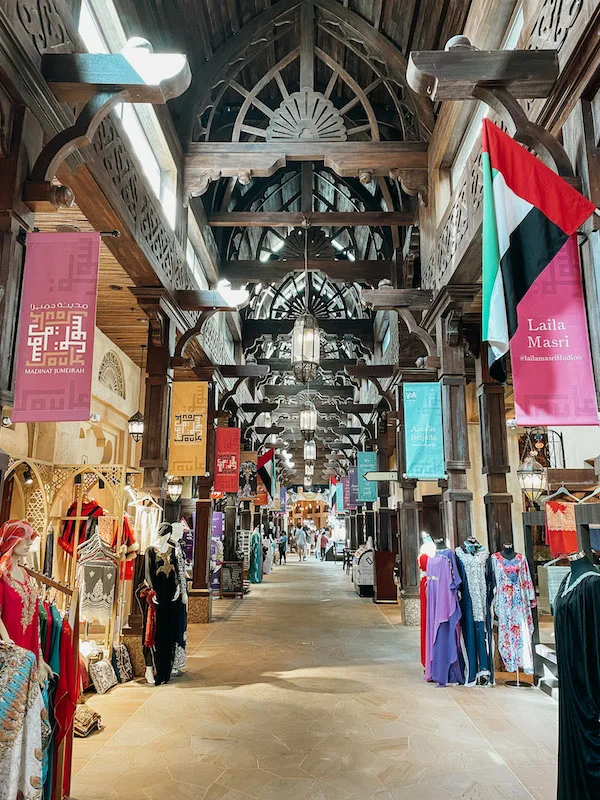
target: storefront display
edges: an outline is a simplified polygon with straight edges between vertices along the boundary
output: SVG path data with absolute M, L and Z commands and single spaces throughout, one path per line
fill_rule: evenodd
M 600 585 L 600 573 L 583 553 L 577 553 L 570 565 L 570 572 L 561 583 L 555 603 L 555 620 L 556 648 L 560 683 L 559 714 L 558 800 L 594 800 L 600 796 Z
M 261 537 L 258 528 L 253 531 L 250 542 L 250 569 L 249 578 L 251 583 L 257 584 L 262 582 L 261 553 Z

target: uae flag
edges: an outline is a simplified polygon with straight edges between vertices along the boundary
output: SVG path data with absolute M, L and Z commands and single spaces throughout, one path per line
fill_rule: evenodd
M 331 513 L 337 506 L 337 479 L 330 476 L 329 483 L 329 504 Z
M 272 447 L 262 455 L 258 457 L 257 466 L 258 474 L 262 480 L 269 496 L 273 500 L 275 496 L 276 488 L 276 468 L 275 451 Z
M 489 343 L 490 374 L 503 383 L 506 379 L 504 359 L 520 325 L 527 328 L 531 338 L 524 337 L 525 351 L 517 355 L 530 366 L 535 363 L 550 364 L 549 358 L 562 362 L 571 354 L 566 352 L 574 342 L 561 335 L 567 328 L 553 326 L 567 324 L 564 318 L 553 316 L 555 309 L 538 304 L 544 294 L 578 291 L 584 309 L 577 249 L 574 233 L 595 210 L 595 206 L 559 176 L 488 120 L 484 118 L 482 134 L 483 208 L 483 246 L 482 269 L 483 285 L 482 338 Z M 567 276 L 565 266 L 573 250 L 577 262 Z M 516 385 L 515 367 L 517 359 L 513 351 L 511 362 Z M 560 354 L 548 351 L 562 349 Z M 563 283 L 566 275 L 569 287 Z

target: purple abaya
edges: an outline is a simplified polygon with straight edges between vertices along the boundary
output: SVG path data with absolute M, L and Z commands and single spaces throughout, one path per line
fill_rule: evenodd
M 460 627 L 461 611 L 458 599 L 458 587 L 461 581 L 458 571 L 454 553 L 448 549 L 437 551 L 435 557 L 429 559 L 427 567 L 427 627 L 425 680 L 434 681 L 444 687 L 447 683 L 464 684 L 464 663 L 460 647 Z

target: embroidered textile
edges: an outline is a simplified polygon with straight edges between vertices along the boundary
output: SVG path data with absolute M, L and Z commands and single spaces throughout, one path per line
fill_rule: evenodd
M 133 679 L 133 670 L 129 653 L 124 643 L 114 646 L 112 658 L 112 665 L 119 683 L 125 683 Z
M 499 553 L 495 553 L 492 557 L 496 587 L 494 606 L 498 621 L 498 647 L 507 671 L 516 672 L 518 668 L 528 674 L 533 674 L 532 634 L 534 629 L 531 609 L 536 605 L 535 592 L 526 558 L 521 554 L 516 554 L 515 558 L 508 561 Z
M 575 517 L 575 502 L 546 501 L 545 505 L 546 521 L 546 540 L 553 557 L 572 553 L 578 551 L 577 531 Z
M 80 615 L 82 620 L 87 622 L 96 621 L 100 624 L 106 626 L 110 625 L 110 620 L 116 585 L 116 568 L 114 564 L 108 565 L 81 564 L 78 570 L 78 584 L 80 588 Z
M 465 682 L 467 686 L 474 686 L 479 678 L 486 678 L 490 683 L 494 683 L 494 643 L 492 631 L 491 605 L 493 594 L 493 575 L 489 551 L 483 547 L 467 543 L 456 549 L 457 566 L 462 580 L 462 588 L 460 604 L 462 613 L 461 622 L 463 645 L 463 652 L 465 659 Z
M 10 572 L 6 572 L 0 580 L 0 613 L 9 635 L 15 644 L 30 651 L 39 659 L 40 655 L 39 603 L 37 586 L 30 576 L 23 569 L 24 582 L 17 580 Z
M 44 718 L 45 709 L 37 678 L 36 660 L 33 654 L 26 649 L 0 642 L 0 800 L 41 800 L 43 788 L 43 773 L 42 733 L 47 736 L 47 722 Z
M 89 673 L 94 686 L 98 694 L 104 694 L 111 688 L 117 684 L 117 678 L 112 665 L 108 660 L 102 659 L 89 665 Z

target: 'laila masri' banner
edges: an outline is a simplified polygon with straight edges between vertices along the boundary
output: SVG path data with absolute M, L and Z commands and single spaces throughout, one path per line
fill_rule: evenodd
M 78 233 L 30 233 L 27 237 L 15 380 L 15 398 L 12 419 L 16 422 L 43 422 L 84 421 L 90 418 L 90 410 L 97 295 L 100 234 L 96 232 Z

